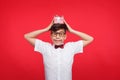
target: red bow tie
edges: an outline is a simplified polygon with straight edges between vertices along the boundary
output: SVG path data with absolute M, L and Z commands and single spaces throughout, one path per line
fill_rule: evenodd
M 63 48 L 65 46 L 63 45 L 55 45 L 55 47 L 54 45 L 55 49 L 59 48 Z

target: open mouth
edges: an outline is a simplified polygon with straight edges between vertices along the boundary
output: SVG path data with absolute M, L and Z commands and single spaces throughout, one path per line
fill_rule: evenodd
M 61 42 L 61 40 L 53 40 L 56 42 Z
M 55 45 L 59 45 L 63 44 L 62 40 L 58 39 L 60 40 L 53 39 L 55 40 L 53 40 Z
M 61 40 L 53 40 L 58 43 L 63 41 Z

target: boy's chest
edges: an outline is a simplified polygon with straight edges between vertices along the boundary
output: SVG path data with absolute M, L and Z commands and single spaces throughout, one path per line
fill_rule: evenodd
M 49 51 L 49 52 L 44 55 L 43 54 L 44 63 L 48 65 L 54 65 L 58 64 L 63 65 L 68 65 L 72 64 L 73 60 L 73 56 L 71 52 L 64 50 L 60 49 L 56 49 L 56 50 Z

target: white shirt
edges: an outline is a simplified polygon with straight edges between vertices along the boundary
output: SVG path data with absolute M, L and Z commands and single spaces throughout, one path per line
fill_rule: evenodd
M 35 46 L 34 51 L 40 52 L 43 56 L 43 58 L 45 69 L 45 80 L 72 80 L 72 67 L 74 55 L 77 53 L 82 53 L 83 51 L 83 44 L 82 40 L 80 40 L 76 42 L 69 42 L 65 44 L 63 49 L 59 48 L 55 49 L 53 45 L 47 42 L 45 42 L 41 40 L 36 39 L 35 42 Z

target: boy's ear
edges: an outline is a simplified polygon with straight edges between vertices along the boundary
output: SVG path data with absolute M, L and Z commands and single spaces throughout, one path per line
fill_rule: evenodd
M 50 33 L 50 38 L 52 38 L 52 33 Z
M 66 33 L 65 35 L 65 38 L 64 39 L 68 38 L 67 37 Z

